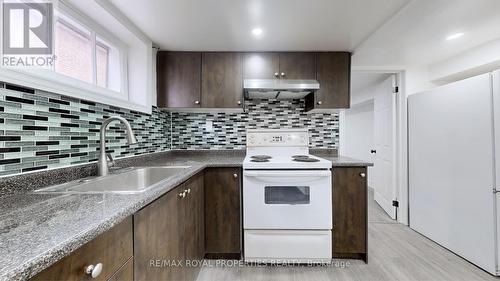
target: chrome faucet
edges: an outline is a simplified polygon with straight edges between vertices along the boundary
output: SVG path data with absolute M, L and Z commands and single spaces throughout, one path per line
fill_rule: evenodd
M 108 156 L 113 163 L 114 162 L 110 154 L 106 154 L 105 144 L 106 138 L 106 129 L 109 124 L 113 121 L 120 121 L 125 126 L 127 142 L 129 144 L 133 144 L 138 142 L 133 132 L 129 122 L 125 118 L 118 116 L 111 116 L 103 121 L 100 130 L 100 153 L 98 161 L 98 176 L 106 176 L 108 173 L 108 164 L 107 160 Z

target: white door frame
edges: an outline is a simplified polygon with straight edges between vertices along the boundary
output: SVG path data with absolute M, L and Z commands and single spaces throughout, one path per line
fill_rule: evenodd
M 405 71 L 398 67 L 390 68 L 356 67 L 352 67 L 352 72 L 363 73 L 380 73 L 395 74 L 397 83 L 399 90 L 396 99 L 396 140 L 395 147 L 396 169 L 395 173 L 396 179 L 396 192 L 399 205 L 397 209 L 397 221 L 408 226 L 409 211 L 408 198 L 408 158 L 407 153 L 408 149 L 407 144 L 407 98 L 405 78 Z M 346 140 L 342 137 L 343 127 L 345 125 L 343 112 L 340 113 L 340 128 L 339 151 L 341 155 L 343 152 L 343 144 Z

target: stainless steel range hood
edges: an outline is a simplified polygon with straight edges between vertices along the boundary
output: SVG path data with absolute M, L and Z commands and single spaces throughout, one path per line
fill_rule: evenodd
M 245 98 L 252 99 L 298 99 L 303 98 L 307 95 L 314 92 L 320 88 L 319 82 L 316 80 L 284 79 L 244 79 L 244 88 Z

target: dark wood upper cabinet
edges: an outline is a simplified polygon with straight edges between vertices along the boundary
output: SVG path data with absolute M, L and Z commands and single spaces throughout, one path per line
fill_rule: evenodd
M 205 171 L 205 235 L 205 242 L 207 257 L 212 258 L 234 258 L 238 259 L 241 253 L 241 239 L 240 192 L 241 172 L 240 168 L 210 168 Z
M 279 73 L 281 78 L 288 79 L 316 79 L 315 53 L 299 52 L 286 52 L 284 53 L 279 53 Z
M 244 59 L 243 79 L 271 79 L 278 78 L 274 75 L 279 73 L 279 53 L 247 53 L 243 55 Z
M 157 62 L 157 103 L 159 107 L 170 107 L 193 108 L 200 107 L 201 99 L 200 94 L 201 90 L 201 58 L 202 56 L 200 52 L 168 52 L 162 51 L 158 53 Z
M 320 85 L 320 89 L 316 93 L 308 95 L 305 99 L 305 111 L 316 109 L 331 109 L 350 108 L 350 90 L 351 56 L 350 52 L 264 52 L 260 53 L 216 52 L 163 52 L 158 53 L 157 70 L 157 76 L 158 94 L 157 103 L 159 107 L 178 108 L 243 108 L 243 79 L 317 79 Z
M 244 66 L 243 79 L 273 79 L 277 78 L 288 79 L 315 79 L 316 75 L 315 60 L 315 53 L 299 52 L 284 52 L 282 53 L 246 53 L 244 56 Z
M 242 107 L 243 101 L 243 71 L 242 54 L 231 52 L 208 52 L 202 54 L 202 78 L 201 107 L 206 108 L 237 108 Z
M 351 64 L 351 54 L 347 52 L 325 52 L 325 53 L 316 53 L 316 78 L 320 85 L 320 89 L 313 95 L 308 96 L 306 99 L 306 110 L 317 109 L 325 109 L 348 108 L 350 107 L 350 86 Z
M 368 249 L 367 245 L 368 241 L 367 234 L 367 195 L 368 191 L 367 184 L 367 167 L 339 167 L 333 169 L 333 248 L 333 257 L 338 258 L 360 258 L 367 261 L 367 257 Z

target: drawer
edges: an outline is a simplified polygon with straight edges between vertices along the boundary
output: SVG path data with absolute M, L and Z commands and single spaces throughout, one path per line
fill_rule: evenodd
M 330 262 L 332 257 L 331 242 L 331 230 L 245 230 L 244 233 L 244 259 L 248 262 L 281 262 L 302 263 L 325 262 Z
M 75 251 L 68 256 L 57 262 L 34 277 L 30 280 L 63 280 L 67 281 L 86 280 L 106 280 L 113 276 L 133 255 L 133 238 L 132 229 L 133 231 L 132 217 L 129 217 L 111 229 L 92 240 Z M 85 273 L 85 268 L 89 265 L 95 265 L 99 263 L 103 265 L 101 274 L 96 278 L 92 279 L 91 276 Z

